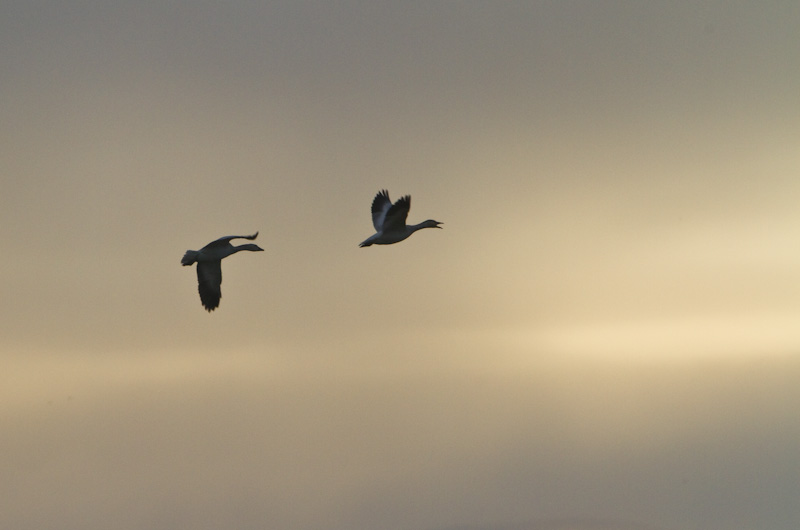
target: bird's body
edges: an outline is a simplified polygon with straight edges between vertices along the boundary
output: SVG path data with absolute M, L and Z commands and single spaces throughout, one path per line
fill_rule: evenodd
M 358 245 L 364 247 L 375 244 L 384 245 L 396 243 L 404 240 L 416 231 L 423 228 L 440 228 L 440 221 L 428 220 L 415 225 L 406 225 L 407 216 L 410 208 L 411 197 L 407 195 L 392 204 L 387 191 L 382 189 L 374 198 L 371 209 L 373 224 L 377 232 Z
M 187 250 L 181 261 L 182 265 L 187 266 L 197 263 L 198 289 L 202 303 L 206 310 L 210 312 L 217 308 L 220 302 L 222 277 L 221 268 L 221 259 L 243 250 L 254 251 L 263 251 L 263 249 L 254 244 L 246 244 L 234 247 L 229 241 L 239 238 L 253 240 L 257 237 L 258 232 L 250 236 L 228 236 L 220 238 L 208 244 L 199 250 Z

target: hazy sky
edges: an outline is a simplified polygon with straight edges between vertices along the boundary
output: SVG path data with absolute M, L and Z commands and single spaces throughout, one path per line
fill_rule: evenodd
M 800 104 L 800 4 L 794 0 L 677 2 L 589 1 L 513 2 L 61 2 L 24 0 L 0 4 L 0 223 L 5 252 L 0 309 L 0 527 L 37 530 L 173 529 L 398 530 L 796 530 L 800 525 Z M 200 306 L 194 270 L 180 266 L 181 255 L 218 237 L 257 231 L 264 252 L 225 259 L 222 306 L 210 315 Z M 443 220 L 444 230 L 426 230 L 395 246 L 357 248 L 372 232 L 369 203 L 382 187 L 394 198 L 413 195 L 409 221 Z

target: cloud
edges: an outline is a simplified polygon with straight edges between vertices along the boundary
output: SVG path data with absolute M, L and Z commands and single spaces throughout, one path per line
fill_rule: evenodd
M 169 354 L 98 361 L 94 356 L 53 359 L 15 362 L 11 375 L 38 373 L 39 378 L 6 389 L 2 472 L 8 477 L 2 521 L 9 527 L 35 523 L 38 528 L 102 528 L 112 520 L 117 528 L 164 528 L 190 524 L 199 529 L 235 524 L 245 528 L 435 528 L 486 521 L 535 521 L 533 528 L 612 528 L 606 520 L 635 520 L 667 529 L 692 528 L 691 520 L 702 520 L 709 530 L 780 526 L 793 512 L 791 503 L 773 511 L 793 492 L 791 464 L 800 430 L 799 422 L 787 421 L 798 398 L 797 363 L 784 359 L 639 365 L 568 359 L 486 369 L 417 360 L 412 370 L 393 370 L 376 360 L 356 372 L 341 364 L 344 353 L 329 349 L 311 362 L 232 350 L 207 356 Z M 434 358 L 434 350 L 412 354 Z

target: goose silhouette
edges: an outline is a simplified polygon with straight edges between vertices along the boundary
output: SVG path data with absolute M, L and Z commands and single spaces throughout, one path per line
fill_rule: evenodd
M 376 233 L 360 243 L 358 247 L 366 247 L 374 244 L 385 245 L 396 243 L 404 240 L 418 230 L 425 228 L 440 228 L 443 223 L 430 219 L 415 225 L 407 225 L 406 221 L 410 206 L 411 197 L 407 195 L 401 198 L 392 204 L 387 191 L 382 189 L 374 198 L 371 209 L 373 223 Z
M 199 250 L 187 250 L 181 261 L 182 265 L 187 266 L 197 263 L 198 290 L 202 304 L 207 311 L 211 312 L 219 306 L 221 295 L 222 274 L 221 269 L 221 260 L 237 252 L 245 250 L 250 251 L 263 251 L 263 249 L 254 244 L 247 244 L 235 246 L 229 242 L 234 239 L 242 239 L 253 240 L 257 237 L 258 232 L 250 236 L 232 236 L 222 237 L 208 244 Z

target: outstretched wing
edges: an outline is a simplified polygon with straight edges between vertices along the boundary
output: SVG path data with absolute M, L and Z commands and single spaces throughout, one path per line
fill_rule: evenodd
M 374 198 L 371 209 L 373 222 L 376 232 L 380 232 L 382 230 L 387 213 L 392 205 L 387 190 L 381 190 Z
M 203 248 L 215 247 L 219 246 L 223 246 L 227 244 L 234 239 L 241 239 L 254 240 L 258 235 L 258 231 L 255 234 L 247 236 L 238 236 L 240 235 L 228 236 L 222 237 L 210 243 Z
M 206 310 L 210 312 L 219 306 L 221 295 L 221 282 L 222 284 L 221 263 L 220 259 L 213 261 L 202 261 L 197 263 L 198 289 L 202 304 Z
M 411 197 L 407 195 L 398 200 L 395 204 L 390 207 L 387 212 L 383 224 L 383 232 L 403 231 L 405 230 L 407 217 L 410 207 L 410 203 Z

